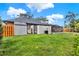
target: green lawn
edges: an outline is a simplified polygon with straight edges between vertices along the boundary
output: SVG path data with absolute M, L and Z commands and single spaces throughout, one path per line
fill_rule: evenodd
M 62 34 L 57 34 L 45 35 L 47 34 L 37 35 L 38 34 L 32 35 L 21 36 L 17 36 L 11 37 L 3 38 L 2 43 L 3 43 L 1 47 L 0 48 L 0 55 L 4 55 L 5 57 L 5 55 L 12 56 L 68 56 L 79 55 L 79 45 L 78 47 L 79 40 L 78 42 L 79 38 L 79 35 L 72 33 L 60 33 Z

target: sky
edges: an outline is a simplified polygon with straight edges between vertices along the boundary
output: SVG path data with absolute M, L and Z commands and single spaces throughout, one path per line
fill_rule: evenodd
M 14 18 L 18 16 L 16 15 L 19 15 L 21 13 L 26 14 L 24 13 L 31 12 L 32 13 L 34 17 L 41 17 L 39 16 L 44 17 L 46 17 L 48 19 L 49 23 L 54 24 L 56 24 L 62 26 L 64 25 L 64 22 L 65 18 L 64 20 L 65 14 L 66 16 L 69 11 L 76 13 L 78 13 L 79 15 L 79 4 L 75 3 L 0 3 L 0 16 L 1 16 L 3 20 L 7 20 L 9 18 Z

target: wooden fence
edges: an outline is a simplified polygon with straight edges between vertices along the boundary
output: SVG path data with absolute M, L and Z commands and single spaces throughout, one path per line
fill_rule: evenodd
M 12 36 L 14 36 L 14 26 L 12 25 L 7 25 L 3 26 L 3 36 L 7 37 Z
M 64 27 L 63 32 L 72 32 L 72 29 L 66 28 L 65 29 Z

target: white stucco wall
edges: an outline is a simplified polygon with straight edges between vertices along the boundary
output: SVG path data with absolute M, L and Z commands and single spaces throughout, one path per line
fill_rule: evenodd
M 48 31 L 48 34 L 51 34 L 51 26 L 39 25 L 37 27 L 37 34 L 45 34 L 45 31 Z
M 14 35 L 26 35 L 27 33 L 27 28 L 26 23 L 16 22 L 14 24 Z
M 27 24 L 23 22 L 24 23 L 20 22 L 14 22 L 14 34 L 17 35 L 26 35 L 27 33 Z M 45 34 L 45 31 L 48 31 L 48 34 L 51 34 L 51 26 L 39 25 L 37 25 L 37 34 Z M 31 28 L 33 33 L 32 34 L 34 33 L 34 25 L 31 25 Z M 30 30 L 29 29 L 29 31 L 30 31 Z

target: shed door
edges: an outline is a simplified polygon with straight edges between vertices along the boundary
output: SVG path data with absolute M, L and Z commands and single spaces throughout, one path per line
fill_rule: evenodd
M 17 35 L 26 35 L 27 33 L 27 29 L 26 25 L 15 25 L 14 28 L 14 34 Z

